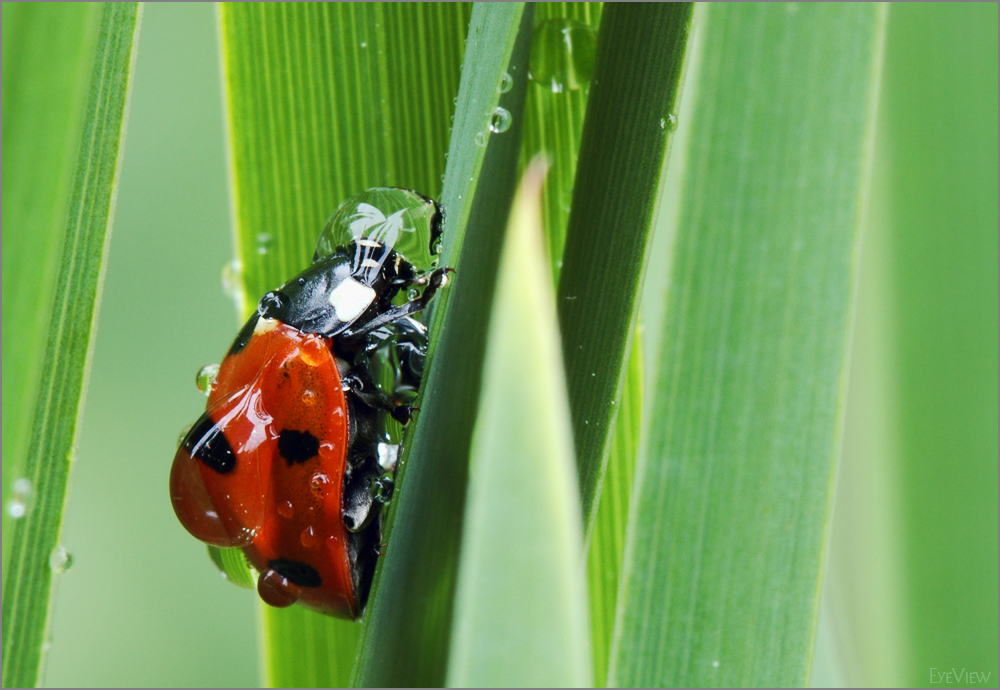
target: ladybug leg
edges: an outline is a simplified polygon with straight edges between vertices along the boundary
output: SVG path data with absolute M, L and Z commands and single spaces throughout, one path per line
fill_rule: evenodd
M 374 384 L 366 359 L 362 357 L 350 374 L 346 375 L 342 380 L 345 389 L 368 407 L 389 412 L 396 420 L 405 425 L 410 421 L 415 408 L 405 405 L 401 405 L 390 396 L 385 393 Z
M 441 268 L 434 271 L 426 277 L 416 280 L 415 284 L 426 282 L 427 286 L 419 297 L 404 304 L 390 309 L 357 328 L 349 328 L 341 332 L 341 337 L 351 341 L 366 335 L 378 329 L 424 309 L 436 293 L 438 289 L 447 285 L 449 279 L 448 274 L 454 273 L 454 269 L 448 268 Z

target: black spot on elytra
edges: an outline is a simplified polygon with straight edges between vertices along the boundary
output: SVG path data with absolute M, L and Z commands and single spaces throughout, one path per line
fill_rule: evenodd
M 302 562 L 283 558 L 268 561 L 268 567 L 277 572 L 283 577 L 295 584 L 301 587 L 318 587 L 322 585 L 322 580 L 316 569 L 309 565 Z
M 183 445 L 191 454 L 195 458 L 217 473 L 225 474 L 234 470 L 236 466 L 236 457 L 222 430 L 206 413 L 201 416 L 198 421 L 185 438 Z
M 298 431 L 286 429 L 280 432 L 278 443 L 279 454 L 291 465 L 305 462 L 316 456 L 319 449 L 319 442 L 317 438 L 307 431 Z

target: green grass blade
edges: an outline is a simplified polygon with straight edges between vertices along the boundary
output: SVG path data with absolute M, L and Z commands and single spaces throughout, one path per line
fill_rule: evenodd
M 884 17 L 880 5 L 798 5 L 710 5 L 699 8 L 700 47 L 692 73 L 696 84 L 679 221 L 673 229 L 669 278 L 648 444 L 637 469 L 609 683 L 625 686 L 781 686 L 807 683 L 844 387 L 858 229 L 867 185 Z
M 439 195 L 448 144 L 449 119 L 458 87 L 463 44 L 470 11 L 469 5 L 375 3 L 371 4 L 222 4 L 220 13 L 229 125 L 238 259 L 243 270 L 241 315 L 254 306 L 258 297 L 308 265 L 317 236 L 331 213 L 344 198 L 373 186 L 405 186 L 433 196 Z M 272 685 L 346 686 L 354 659 L 359 626 L 293 607 L 286 610 L 265 609 L 265 680 Z
M 470 482 L 462 545 L 448 675 L 449 686 L 591 686 L 586 598 L 579 556 L 583 544 L 569 412 L 555 312 L 554 290 L 542 233 L 541 200 L 544 166 L 529 167 L 514 203 L 501 256 L 495 305 L 489 329 L 480 404 L 470 456 Z
M 642 345 L 639 328 L 634 336 L 628 358 L 625 381 L 603 486 L 587 554 L 588 591 L 590 602 L 591 633 L 595 681 L 598 686 L 604 686 L 606 682 L 616 613 L 618 605 L 619 585 L 636 459 L 638 455 L 641 436 L 643 401 L 643 374 Z
M 46 631 L 53 570 L 49 559 L 58 544 L 68 476 L 73 454 L 112 214 L 139 11 L 136 3 L 104 4 L 87 11 L 49 6 L 4 8 L 4 91 L 14 90 L 13 109 L 5 112 L 4 134 L 14 136 L 11 161 L 4 160 L 4 173 L 30 180 L 37 174 L 41 189 L 27 189 L 15 179 L 10 198 L 4 193 L 5 238 L 14 240 L 5 247 L 5 268 L 11 260 L 55 274 L 54 289 L 31 300 L 14 299 L 14 309 L 27 319 L 28 333 L 11 354 L 27 355 L 29 346 L 44 353 L 37 362 L 4 360 L 4 373 L 24 367 L 23 375 L 13 381 L 23 388 L 10 391 L 31 412 L 30 421 L 15 422 L 15 434 L 26 433 L 27 442 L 15 440 L 14 450 L 22 457 L 4 455 L 14 470 L 5 471 L 3 635 L 3 687 L 34 686 L 38 677 Z M 8 477 L 27 480 L 33 494 L 33 508 L 9 526 L 11 498 L 7 491 Z M 43 145 L 44 158 L 38 164 L 21 148 L 36 143 L 25 139 L 37 125 L 53 128 L 36 134 L 57 143 Z M 4 295 L 35 290 L 36 277 L 22 276 L 16 268 L 10 278 L 20 281 L 7 287 L 8 271 L 4 270 Z M 53 117 L 43 111 L 59 106 L 80 110 Z M 42 346 L 37 327 L 45 322 L 48 329 Z M 57 59 L 50 64 L 44 59 L 50 49 Z M 51 264 L 51 257 L 58 247 L 58 264 Z M 68 39 L 65 54 L 59 40 Z M 39 239 L 24 237 L 38 231 Z
M 558 292 L 559 316 L 573 416 L 575 440 L 585 524 L 591 526 L 613 434 L 616 409 L 625 376 L 625 361 L 638 311 L 638 296 L 650 240 L 650 229 L 679 89 L 692 5 L 672 3 L 606 6 L 601 19 L 596 67 L 588 103 Z
M 980 672 L 978 684 L 969 676 L 954 678 L 955 685 L 996 685 L 998 668 L 997 391 L 998 315 L 997 290 L 997 5 L 975 6 L 891 6 L 889 25 L 893 39 L 887 51 L 885 102 L 893 185 L 890 209 L 897 303 L 899 377 L 896 391 L 902 440 L 897 461 L 905 494 L 905 554 L 909 585 L 907 606 L 912 657 L 908 675 L 896 682 L 915 685 L 936 684 L 929 667 Z M 926 75 L 926 84 L 911 83 L 904 75 Z M 912 108 L 929 108 L 923 115 Z
M 14 496 L 13 481 L 23 477 L 30 427 L 62 243 L 79 148 L 80 131 L 85 113 L 92 66 L 88 51 L 92 52 L 100 20 L 100 8 L 82 3 L 70 5 L 8 3 L 3 5 L 3 136 L 4 140 L 2 213 L 3 227 L 3 315 L 8 324 L 18 323 L 18 329 L 8 328 L 3 347 L 3 428 L 2 453 L 6 466 L 3 476 L 3 574 L 6 579 L 13 513 L 19 512 L 29 504 L 30 496 Z
M 375 581 L 376 590 L 365 617 L 361 658 L 353 682 L 360 686 L 443 685 L 452 620 L 452 607 L 468 470 L 468 453 L 478 400 L 483 352 L 504 225 L 515 186 L 529 37 L 530 13 L 522 4 L 477 4 L 471 22 L 442 199 L 447 212 L 443 263 L 457 268 L 451 288 L 438 297 L 431 320 L 430 347 L 418 419 L 401 467 L 401 487 L 390 514 L 391 540 Z M 492 135 L 485 150 L 475 142 L 498 102 L 512 113 L 513 124 L 508 132 Z M 497 87 L 505 70 L 514 77 L 514 87 L 501 98 Z
M 846 684 L 870 686 L 995 686 L 997 677 L 997 63 L 997 4 L 927 5 L 890 5 L 872 192 L 872 217 L 863 252 L 860 304 L 845 431 L 845 444 L 831 539 L 830 570 L 824 591 Z
M 525 169 L 536 154 L 544 152 L 550 165 L 543 194 L 543 215 L 546 240 L 556 285 L 561 271 L 562 257 L 577 166 L 589 85 L 583 85 L 579 88 L 553 92 L 550 86 L 534 81 L 529 85 L 524 113 L 524 131 L 520 163 L 521 170 Z M 597 33 L 603 4 L 592 2 L 540 2 L 535 5 L 534 23 L 536 27 L 547 20 L 568 20 L 585 24 Z

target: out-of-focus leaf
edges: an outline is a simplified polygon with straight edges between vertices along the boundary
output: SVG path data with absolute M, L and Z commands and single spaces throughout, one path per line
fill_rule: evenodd
M 494 309 L 490 324 L 479 413 L 472 443 L 469 486 L 448 675 L 449 686 L 591 686 L 586 596 L 581 565 L 582 531 L 569 413 L 555 311 L 554 290 L 542 237 L 541 200 L 544 166 L 536 163 L 527 170 L 512 210 L 501 257 Z
M 733 5 L 703 5 L 696 20 L 701 40 L 689 77 L 694 80 L 693 102 L 679 220 L 671 227 L 665 312 L 654 368 L 657 372 L 647 446 L 637 465 L 609 682 L 621 686 L 800 686 L 808 681 L 845 381 L 858 234 L 867 186 L 885 11 L 876 5 Z
M 43 654 L 53 573 L 69 566 L 72 557 L 57 545 L 89 360 L 112 215 L 139 12 L 137 3 L 115 3 L 78 8 L 61 5 L 4 5 L 3 14 L 4 165 L 4 315 L 19 325 L 9 330 L 4 349 L 4 429 L 14 437 L 4 441 L 3 618 L 3 687 L 28 687 L 36 684 Z

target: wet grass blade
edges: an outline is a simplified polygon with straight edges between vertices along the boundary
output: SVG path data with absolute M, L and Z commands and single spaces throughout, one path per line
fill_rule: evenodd
M 580 558 L 582 531 L 568 406 L 555 311 L 554 290 L 542 233 L 541 194 L 545 165 L 535 164 L 528 169 L 514 203 L 501 256 L 495 303 L 488 334 L 481 399 L 470 456 L 470 475 L 448 675 L 449 686 L 591 686 L 586 596 Z
M 504 224 L 515 187 L 531 14 L 520 4 L 477 4 L 471 22 L 442 199 L 447 213 L 442 263 L 457 268 L 451 287 L 437 298 L 431 318 L 431 343 L 419 404 L 420 413 L 404 454 L 400 490 L 389 515 L 390 545 L 376 575 L 374 596 L 366 612 L 360 660 L 353 682 L 359 686 L 442 685 L 445 681 L 454 591 L 468 471 L 468 454 L 478 401 L 483 353 Z M 510 130 L 490 136 L 486 148 L 477 143 L 498 103 L 513 115 Z M 499 86 L 506 70 L 514 77 L 514 87 L 501 97 Z
M 589 84 L 566 83 L 561 91 L 554 91 L 552 85 L 533 80 L 528 89 L 524 113 L 524 125 L 520 164 L 522 171 L 537 154 L 544 153 L 550 165 L 543 194 L 543 216 L 547 247 L 556 285 L 561 271 L 563 252 L 589 90 Z M 592 68 L 593 51 L 603 4 L 591 2 L 535 2 L 534 22 L 535 28 L 546 22 L 558 27 L 575 28 L 574 21 L 586 25 L 591 30 L 576 38 L 571 57 L 587 64 L 584 68 Z M 536 38 L 536 62 L 540 63 L 547 54 L 546 47 L 563 57 L 564 44 L 557 46 L 546 46 Z M 536 63 L 536 70 L 543 66 Z
M 238 303 L 243 318 L 261 295 L 308 266 L 319 231 L 342 199 L 373 186 L 403 186 L 434 196 L 439 195 L 449 137 L 449 120 L 458 86 L 463 45 L 470 8 L 467 4 L 373 4 L 219 5 L 236 224 Z M 264 673 L 267 684 L 279 686 L 345 686 L 350 680 L 360 626 L 294 607 L 283 611 L 264 607 Z
M 4 349 L 4 432 L 4 470 L 3 687 L 35 686 L 43 654 L 53 570 L 68 566 L 67 555 L 55 555 L 84 389 L 112 215 L 139 12 L 135 2 L 75 7 L 60 5 L 5 5 L 3 10 L 4 168 L 4 316 L 24 326 L 9 330 Z
M 651 3 L 638 5 L 606 5 L 601 19 L 594 79 L 589 96 L 558 291 L 559 316 L 572 411 L 578 467 L 585 524 L 590 532 L 611 444 L 615 418 L 625 376 L 626 357 L 638 312 L 638 298 L 651 237 L 650 230 L 679 91 L 692 4 Z
M 679 220 L 670 232 L 665 310 L 655 366 L 657 372 L 647 445 L 637 468 L 609 683 L 624 686 L 781 686 L 806 684 L 808 678 L 840 423 L 854 289 L 857 240 L 867 186 L 885 9 L 875 5 L 702 5 L 692 69 L 690 130 Z

